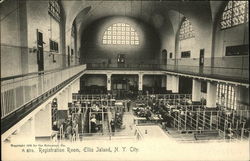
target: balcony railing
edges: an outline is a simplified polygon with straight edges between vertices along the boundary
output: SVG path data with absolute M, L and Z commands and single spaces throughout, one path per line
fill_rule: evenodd
M 156 64 L 114 64 L 94 63 L 88 63 L 87 65 L 87 69 L 92 70 L 121 70 L 161 70 L 166 71 L 175 72 L 194 75 L 203 76 L 214 78 L 230 80 L 234 81 L 247 82 L 249 81 L 249 68 L 238 68 L 222 67 L 218 67 L 204 66 L 204 67 L 188 65 L 172 65 L 166 64 L 168 65 Z
M 161 66 L 162 65 L 156 64 L 112 64 L 96 63 L 87 63 L 87 69 L 98 69 L 96 70 L 101 69 L 115 70 L 119 69 L 117 70 L 159 70 Z
M 234 81 L 247 82 L 249 81 L 249 69 L 247 68 L 234 68 L 216 67 L 212 67 L 206 66 L 202 67 L 196 66 L 178 65 L 167 65 L 164 67 L 160 69 L 162 69 L 168 71 L 176 72 L 186 74 L 196 75 L 209 77 L 214 78 L 230 80 Z
M 65 81 L 73 77 L 81 72 L 86 69 L 86 65 L 79 65 L 81 66 L 76 66 L 64 69 L 60 69 L 44 72 L 33 73 L 5 78 L 1 78 L 1 119 L 5 118 L 6 117 L 12 113 L 18 110 L 28 103 L 41 96 L 45 93 L 59 85 Z

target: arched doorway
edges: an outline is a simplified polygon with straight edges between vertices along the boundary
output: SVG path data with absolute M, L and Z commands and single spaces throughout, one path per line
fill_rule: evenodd
M 164 49 L 162 51 L 162 60 L 161 64 L 164 65 L 168 64 L 167 63 L 167 51 L 168 50 Z

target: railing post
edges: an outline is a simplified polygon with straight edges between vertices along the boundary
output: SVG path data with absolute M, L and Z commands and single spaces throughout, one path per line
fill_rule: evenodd
M 185 131 L 187 127 L 187 109 L 185 112 Z

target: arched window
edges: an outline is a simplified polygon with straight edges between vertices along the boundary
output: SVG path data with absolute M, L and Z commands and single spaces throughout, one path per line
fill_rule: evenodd
M 231 1 L 233 0 L 229 1 L 226 7 L 225 8 L 221 18 L 221 29 L 225 29 L 242 24 L 248 22 L 248 1 Z
M 134 28 L 127 24 L 123 23 L 116 23 L 109 27 L 108 28 L 104 33 L 102 41 L 103 44 L 122 45 L 139 45 L 139 40 L 138 35 Z
M 53 17 L 58 21 L 60 22 L 61 18 L 60 15 L 61 11 L 60 6 L 58 0 L 50 0 L 49 3 L 48 10 L 49 14 Z
M 194 36 L 194 32 L 193 27 L 190 21 L 186 18 L 184 18 L 184 22 L 183 20 L 181 27 L 180 28 L 179 39 L 181 40 L 190 39 L 188 38 L 193 38 Z

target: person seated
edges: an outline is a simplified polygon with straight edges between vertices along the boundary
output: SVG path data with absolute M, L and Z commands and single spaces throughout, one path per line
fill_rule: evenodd
M 53 123 L 52 130 L 55 131 L 59 131 L 58 125 L 57 121 L 54 121 Z
M 97 126 L 95 115 L 92 115 L 92 118 L 90 119 L 91 127 L 91 133 L 95 133 L 97 131 L 96 128 L 97 127 L 96 124 Z
M 69 122 L 66 128 L 66 138 L 70 140 L 71 140 L 72 136 L 72 127 L 70 123 Z
M 146 119 L 149 120 L 150 120 L 151 114 L 151 113 L 148 109 L 146 112 Z

